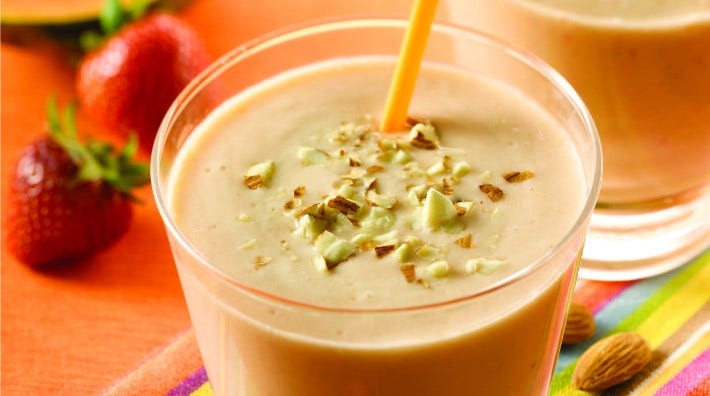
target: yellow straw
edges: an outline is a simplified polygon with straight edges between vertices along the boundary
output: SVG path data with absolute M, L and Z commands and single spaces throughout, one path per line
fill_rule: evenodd
M 395 71 L 390 87 L 383 117 L 380 126 L 381 131 L 386 132 L 401 131 L 405 127 L 408 109 L 414 89 L 420 66 L 439 0 L 415 0 L 410 16 L 408 27 L 403 41 Z

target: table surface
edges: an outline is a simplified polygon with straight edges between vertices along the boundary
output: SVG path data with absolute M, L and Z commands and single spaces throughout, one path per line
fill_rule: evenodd
M 144 202 L 137 206 L 130 230 L 119 242 L 108 250 L 75 265 L 35 270 L 17 262 L 2 245 L 1 290 L 2 368 L 0 393 L 8 395 L 75 395 L 94 394 L 126 389 L 126 378 L 139 369 L 191 354 L 190 362 L 199 362 L 190 330 L 191 326 L 165 234 L 148 186 L 136 194 Z M 2 76 L 1 160 L 2 212 L 4 219 L 10 175 L 22 148 L 46 131 L 45 107 L 49 96 L 56 95 L 62 105 L 76 99 L 74 81 L 76 60 L 45 33 L 23 29 L 19 31 L 3 26 L 1 62 Z M 291 2 L 272 0 L 259 2 L 207 0 L 195 0 L 179 12 L 179 16 L 196 29 L 215 58 L 247 40 L 281 27 L 315 18 L 373 12 L 406 16 L 410 2 L 405 0 L 344 2 L 340 0 L 302 0 Z M 117 142 L 117 137 L 80 111 L 78 115 L 79 129 L 97 137 Z M 620 293 L 630 286 L 621 284 L 608 287 Z M 604 285 L 595 285 L 591 290 L 601 294 Z M 180 367 L 185 373 L 195 372 L 196 367 Z M 438 20 L 447 17 L 440 11 Z M 701 319 L 708 318 L 706 309 Z M 133 386 L 141 381 L 128 381 Z

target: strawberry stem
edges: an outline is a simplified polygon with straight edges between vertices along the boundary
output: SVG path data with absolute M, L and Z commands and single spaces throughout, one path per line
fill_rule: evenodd
M 53 139 L 66 151 L 78 168 L 76 179 L 77 183 L 89 181 L 103 181 L 111 185 L 119 191 L 129 195 L 132 188 L 144 185 L 149 182 L 149 168 L 148 164 L 132 160 L 138 149 L 138 140 L 135 134 L 131 134 L 128 141 L 119 153 L 115 153 L 114 147 L 108 143 L 90 140 L 84 145 L 77 139 L 76 116 L 76 103 L 71 103 L 65 108 L 64 117 L 60 119 L 56 98 L 52 97 L 48 102 L 47 113 L 49 124 L 49 132 Z
M 101 28 L 101 32 L 92 30 L 81 33 L 80 39 L 80 44 L 83 50 L 87 52 L 99 47 L 106 39 L 118 31 L 125 25 L 141 18 L 146 14 L 155 0 L 133 0 L 128 7 L 124 8 L 119 0 L 105 0 L 99 18 L 99 25 Z

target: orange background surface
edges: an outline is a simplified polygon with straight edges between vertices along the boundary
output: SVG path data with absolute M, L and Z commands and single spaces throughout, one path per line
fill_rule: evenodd
M 136 207 L 134 220 L 129 231 L 116 245 L 88 260 L 69 266 L 33 270 L 15 260 L 6 250 L 3 238 L 1 274 L 2 380 L 1 393 L 5 395 L 79 395 L 100 393 L 191 327 L 165 235 L 149 186 L 136 193 L 144 203 Z M 5 218 L 9 179 L 21 149 L 46 131 L 45 106 L 50 95 L 57 95 L 61 106 L 75 99 L 74 78 L 76 60 L 47 33 L 2 26 L 1 79 L 2 214 Z M 373 12 L 406 16 L 409 8 L 409 0 L 348 2 L 339 0 L 246 1 L 195 0 L 178 14 L 195 28 L 204 40 L 209 52 L 215 58 L 237 45 L 276 28 L 320 17 Z M 119 142 L 117 135 L 104 129 L 79 109 L 78 118 L 79 129 L 96 137 Z

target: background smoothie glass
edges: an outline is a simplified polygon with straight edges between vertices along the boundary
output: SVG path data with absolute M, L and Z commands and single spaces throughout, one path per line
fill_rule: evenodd
M 603 186 L 587 240 L 580 276 L 611 280 L 639 278 L 664 272 L 682 264 L 707 247 L 710 242 L 710 85 L 710 2 L 706 0 L 651 1 L 507 0 L 448 0 L 446 11 L 450 21 L 480 29 L 533 52 L 549 63 L 569 81 L 588 106 L 600 134 L 604 153 Z
M 216 62 L 186 88 L 168 112 L 156 140 L 151 165 L 155 197 L 169 237 L 186 300 L 211 385 L 217 395 L 429 395 L 433 394 L 546 395 L 558 352 L 565 313 L 574 283 L 587 226 L 600 186 L 601 163 L 599 142 L 593 123 L 580 99 L 563 79 L 538 59 L 515 51 L 478 33 L 438 24 L 433 29 L 424 61 L 452 65 L 461 70 L 489 77 L 511 85 L 544 110 L 566 132 L 580 164 L 579 176 L 584 193 L 579 211 L 554 246 L 511 275 L 475 293 L 429 304 L 368 309 L 335 307 L 295 301 L 242 283 L 205 258 L 178 227 L 169 208 L 170 180 L 176 159 L 193 131 L 220 103 L 276 74 L 319 61 L 365 55 L 396 57 L 407 21 L 370 19 L 340 21 L 308 26 L 259 39 L 235 50 Z M 253 144 L 275 144 L 257 137 Z M 455 55 L 463 48 L 469 49 L 465 57 Z

